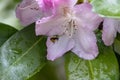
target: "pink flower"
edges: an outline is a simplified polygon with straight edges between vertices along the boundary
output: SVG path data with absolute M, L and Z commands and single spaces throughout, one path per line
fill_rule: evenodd
M 34 22 L 39 19 L 43 18 L 44 17 L 50 16 L 52 13 L 53 3 L 52 5 L 52 0 L 24 0 L 17 6 L 16 10 L 16 14 L 17 18 L 19 18 L 22 24 L 22 25 L 26 26 Z
M 102 40 L 104 41 L 105 45 L 109 46 L 112 45 L 113 42 L 115 37 L 116 37 L 116 33 L 119 32 L 120 34 L 120 20 L 116 19 L 109 18 L 105 18 L 103 24 L 103 29 Z
M 95 58 L 98 54 L 98 48 L 96 44 L 96 37 L 93 31 L 96 29 L 102 20 L 98 15 L 92 12 L 92 6 L 88 3 L 86 2 L 82 4 L 76 5 L 77 0 L 54 0 L 54 6 L 53 10 L 54 14 L 53 15 L 46 18 L 41 19 L 36 22 L 36 35 L 46 35 L 48 36 L 47 43 L 47 53 L 48 51 L 47 58 L 49 60 L 55 60 L 55 59 L 60 57 L 66 53 L 66 52 L 70 50 L 80 57 L 84 59 L 86 59 L 90 60 Z

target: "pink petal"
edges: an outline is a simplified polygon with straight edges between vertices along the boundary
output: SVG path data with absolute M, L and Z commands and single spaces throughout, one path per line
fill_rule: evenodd
M 118 24 L 119 24 L 117 20 L 108 18 L 105 18 L 104 20 L 103 27 L 102 40 L 104 41 L 105 45 L 109 46 L 113 43 L 115 36 L 116 38 L 117 27 L 118 29 Z
M 45 2 L 42 2 L 47 0 L 39 0 L 39 3 L 38 0 L 24 0 L 21 2 L 22 3 L 18 5 L 16 9 L 16 17 L 19 18 L 22 24 L 22 25 L 26 26 L 34 22 L 40 18 L 41 18 L 52 15 L 52 10 L 51 12 L 52 7 L 52 3 L 50 3 L 50 2 L 46 4 L 46 3 L 47 2 L 43 3 Z M 41 2 L 41 7 L 40 5 Z
M 58 4 L 55 6 L 59 6 L 60 8 L 60 6 L 73 7 L 77 2 L 77 0 L 56 0 L 56 3 L 54 4 Z
M 74 34 L 74 39 L 76 43 L 75 42 L 75 47 L 71 50 L 80 57 L 84 59 L 90 60 L 95 58 L 98 54 L 98 48 L 96 43 L 97 41 L 96 42 L 96 37 L 94 33 L 84 28 L 79 28 L 76 32 L 75 36 Z
M 102 21 L 103 19 L 96 14 L 97 13 L 92 12 L 92 6 L 88 3 L 85 3 L 75 6 L 75 9 L 74 9 L 76 12 L 76 16 L 80 19 L 82 20 L 82 26 L 87 28 L 88 29 L 93 31 L 93 30 L 97 29 L 97 28 Z
M 51 61 L 55 60 L 55 59 L 60 57 L 68 51 L 71 50 L 71 47 L 72 49 L 74 45 L 74 41 L 66 36 L 65 35 L 60 37 L 54 41 L 52 41 L 52 37 L 49 37 L 47 41 L 47 53 L 48 51 L 47 58 L 49 60 L 53 60 Z
M 16 14 L 17 18 L 19 18 L 21 22 L 24 26 L 26 26 L 36 21 L 37 19 L 42 17 L 43 15 L 41 9 L 40 10 L 39 6 L 35 0 L 22 0 L 24 1 L 20 4 L 18 6 L 16 9 Z
M 45 18 L 44 18 L 36 22 L 36 35 L 47 35 L 48 36 L 59 35 L 63 34 L 64 30 L 64 26 L 63 25 L 64 21 L 63 17 L 57 16 L 53 16 Z
M 52 15 L 54 6 L 54 0 L 36 0 L 38 3 L 40 8 L 42 8 L 42 10 L 45 16 L 49 16 Z
M 69 9 L 74 7 L 74 6 L 77 2 L 77 0 L 56 0 L 55 3 L 55 13 L 58 14 L 64 14 L 66 8 L 70 8 Z

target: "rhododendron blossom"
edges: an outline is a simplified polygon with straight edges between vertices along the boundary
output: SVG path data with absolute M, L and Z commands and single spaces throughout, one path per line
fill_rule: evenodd
M 103 24 L 103 31 L 102 38 L 105 44 L 105 45 L 109 46 L 113 43 L 115 36 L 116 38 L 116 33 L 119 32 L 120 34 L 120 20 L 119 19 L 105 18 Z
M 53 7 L 52 0 L 23 0 L 18 6 L 16 9 L 16 14 L 17 18 L 19 18 L 22 24 L 22 25 L 26 26 L 32 23 L 41 18 L 49 16 L 52 14 L 52 9 Z
M 90 60 L 95 58 L 98 54 L 98 48 L 96 42 L 96 37 L 93 31 L 96 29 L 102 20 L 98 15 L 92 12 L 92 6 L 85 0 L 85 2 L 81 4 L 77 4 L 76 6 L 77 0 L 54 0 L 54 6 L 53 11 L 54 11 L 53 15 L 46 18 L 43 18 L 37 21 L 36 24 L 36 35 L 46 35 L 48 36 L 47 43 L 47 53 L 48 51 L 47 58 L 49 60 L 55 60 L 55 59 L 60 57 L 68 51 L 70 50 L 80 57 L 84 59 L 86 59 Z

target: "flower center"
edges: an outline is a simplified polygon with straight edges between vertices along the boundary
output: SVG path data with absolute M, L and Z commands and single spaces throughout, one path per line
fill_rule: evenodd
M 64 14 L 65 20 L 63 24 L 64 30 L 64 34 L 70 37 L 74 36 L 72 35 L 76 33 L 75 32 L 77 29 L 76 19 L 75 15 L 74 10 L 71 9 L 67 7 L 66 7 L 62 10 L 64 10 Z
M 70 39 L 73 35 L 74 33 L 75 35 L 75 32 L 77 29 L 76 21 L 73 19 L 69 19 L 71 20 L 67 20 L 64 25 L 64 34 L 70 37 Z

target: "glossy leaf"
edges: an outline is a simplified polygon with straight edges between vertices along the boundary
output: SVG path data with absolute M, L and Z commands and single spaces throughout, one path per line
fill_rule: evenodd
M 119 54 L 120 56 L 120 34 L 118 32 L 116 39 L 114 41 L 113 47 L 115 52 Z
M 114 43 L 113 47 L 114 45 L 114 49 L 116 53 L 120 54 L 120 41 L 117 39 L 115 39 Z
M 101 15 L 105 17 L 119 18 L 120 18 L 120 0 L 92 0 L 91 4 L 93 5 L 93 10 Z
M 52 61 L 48 61 L 46 65 L 42 68 L 40 72 L 39 72 L 35 75 L 29 79 L 27 80 L 66 80 L 64 67 L 63 63 L 64 65 L 64 58 L 62 57 L 58 59 L 57 58 L 54 62 Z
M 45 47 L 46 38 L 42 37 L 36 37 L 34 30 L 34 26 L 30 26 L 20 31 L 15 34 L 1 46 L 0 57 L 0 80 L 24 80 L 30 77 L 36 73 L 44 66 L 46 62 L 46 57 L 45 59 L 46 53 L 46 45 Z
M 11 36 L 17 31 L 16 29 L 8 25 L 1 23 L 0 24 L 0 46 Z
M 78 2 L 78 4 L 84 2 L 84 0 L 78 0 L 77 4 Z M 90 2 L 92 0 L 87 0 Z
M 91 60 L 85 60 L 81 59 L 75 55 L 73 53 L 69 52 L 66 57 L 66 68 L 67 80 L 119 80 L 119 69 L 117 61 L 115 56 L 113 52 L 111 47 L 106 47 L 102 45 L 101 47 L 100 45 L 100 51 L 99 55 L 96 59 L 89 61 Z
M 16 17 L 15 15 L 15 11 L 16 7 L 18 4 L 18 2 L 22 1 L 20 0 L 0 0 L 0 22 L 11 25 L 12 26 L 18 29 L 21 29 L 22 28 L 20 23 Z

